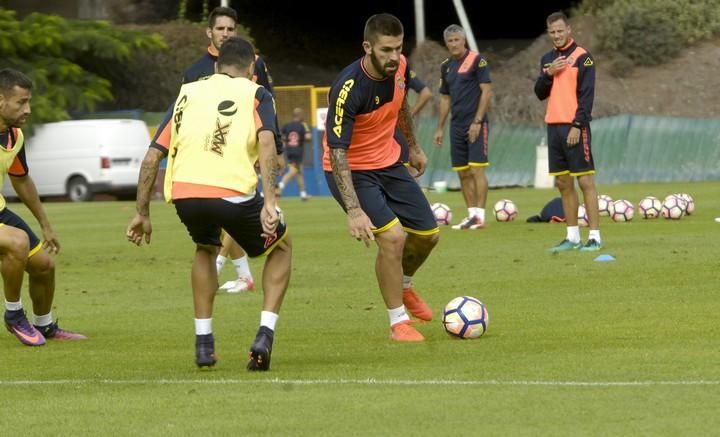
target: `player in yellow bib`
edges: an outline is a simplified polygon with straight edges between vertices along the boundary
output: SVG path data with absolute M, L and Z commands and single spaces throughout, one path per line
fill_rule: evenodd
M 31 114 L 32 81 L 21 72 L 7 68 L 0 70 L 0 189 L 7 174 L 20 199 L 40 224 L 44 241 L 40 240 L 22 218 L 16 215 L 6 207 L 5 199 L 0 195 L 0 259 L 5 301 L 4 321 L 8 331 L 14 335 L 24 344 L 31 346 L 42 346 L 46 339 L 67 340 L 84 340 L 85 336 L 58 327 L 57 321 L 53 321 L 52 310 L 55 287 L 55 264 L 50 255 L 59 252 L 60 245 L 51 226 L 38 196 L 36 188 L 28 172 L 24 149 L 24 137 L 20 128 Z M 33 309 L 32 325 L 27 319 L 21 299 L 21 290 L 25 271 L 29 276 L 29 290 Z
M 160 161 L 168 155 L 168 162 L 165 178 L 165 198 L 175 205 L 176 211 L 196 245 L 192 274 L 196 337 L 196 362 L 198 366 L 213 366 L 216 361 L 212 328 L 212 311 L 218 280 L 215 258 L 221 245 L 221 228 L 244 248 L 250 257 L 267 255 L 262 279 L 264 298 L 259 331 L 250 349 L 249 370 L 268 370 L 276 322 L 289 281 L 291 260 L 291 244 L 285 225 L 277 211 L 274 184 L 278 171 L 275 144 L 275 111 L 272 97 L 267 90 L 251 81 L 255 58 L 253 45 L 240 37 L 231 37 L 219 48 L 218 73 L 205 80 L 183 85 L 173 108 L 169 149 L 153 142 L 141 166 L 137 196 L 137 213 L 130 223 L 126 233 L 128 240 L 138 245 L 144 240 L 149 244 L 152 231 L 149 202 Z M 259 160 L 264 195 L 257 191 L 258 178 L 253 165 Z

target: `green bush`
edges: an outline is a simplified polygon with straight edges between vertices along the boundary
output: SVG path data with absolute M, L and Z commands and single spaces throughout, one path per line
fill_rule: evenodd
M 676 55 L 685 47 L 698 41 L 720 34 L 720 3 L 716 0 L 615 0 L 603 2 L 595 0 L 586 0 L 578 9 L 579 14 L 593 14 L 595 18 L 595 36 L 598 42 L 599 51 L 611 58 L 616 57 L 626 58 L 638 65 L 651 65 L 665 62 L 668 58 Z
M 34 81 L 31 122 L 26 125 L 27 131 L 31 130 L 31 124 L 68 119 L 73 112 L 91 112 L 97 110 L 102 103 L 113 99 L 112 82 L 114 72 L 133 62 L 136 56 L 143 53 L 154 54 L 167 47 L 160 35 L 116 28 L 104 21 L 68 20 L 58 16 L 33 13 L 18 21 L 15 12 L 0 8 L 0 57 L 3 67 L 15 68 L 27 74 Z
M 615 0 L 584 0 L 581 4 L 576 7 L 574 13 L 571 15 L 594 15 L 599 11 L 611 7 Z

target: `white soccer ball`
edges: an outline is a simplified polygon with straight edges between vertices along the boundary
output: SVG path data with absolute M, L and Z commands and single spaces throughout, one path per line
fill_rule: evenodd
M 438 225 L 449 225 L 452 221 L 452 211 L 448 205 L 441 203 L 435 203 L 431 205 L 431 209 Z
M 647 196 L 640 201 L 638 205 L 638 210 L 641 216 L 646 219 L 650 219 L 659 217 L 661 212 L 662 206 L 662 202 L 657 198 L 653 196 Z
M 581 203 L 578 207 L 578 225 L 582 227 L 587 227 L 589 224 L 585 205 Z
M 691 215 L 694 213 L 695 209 L 695 203 L 693 197 L 686 193 L 680 193 L 676 195 L 686 202 L 685 215 Z
M 611 215 L 611 219 L 616 222 L 624 222 L 631 221 L 634 215 L 634 208 L 632 203 L 628 200 L 620 199 L 613 202 L 613 210 Z
M 683 199 L 674 195 L 670 195 L 665 198 L 661 210 L 661 214 L 664 218 L 669 219 L 676 220 L 680 219 L 684 215 L 687 204 Z
M 446 305 L 443 311 L 443 325 L 446 332 L 451 336 L 463 339 L 470 339 L 477 338 L 483 335 L 487 330 L 489 322 L 489 315 L 486 307 L 479 299 L 469 296 L 461 296 L 453 299 Z
M 604 194 L 598 195 L 598 208 L 600 216 L 610 216 L 612 211 L 613 199 L 609 196 Z
M 679 195 L 681 194 L 673 193 L 675 194 L 670 194 L 663 199 L 663 204 L 666 202 L 673 200 L 671 199 L 676 197 L 678 205 L 682 210 L 684 215 L 686 215 L 687 205 L 687 201 L 683 198 Z
M 512 200 L 507 199 L 503 199 L 495 203 L 493 210 L 496 220 L 500 222 L 507 222 L 512 221 L 516 218 L 518 214 L 518 210 L 516 206 Z

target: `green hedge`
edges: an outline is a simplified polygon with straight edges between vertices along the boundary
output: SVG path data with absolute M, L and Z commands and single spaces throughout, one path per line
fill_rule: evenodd
M 716 0 L 614 0 L 610 1 L 586 0 L 578 9 L 577 14 L 594 14 L 595 32 L 599 50 L 624 66 L 637 65 L 652 65 L 659 64 L 676 55 L 685 47 L 700 40 L 706 39 L 720 34 L 720 2 Z

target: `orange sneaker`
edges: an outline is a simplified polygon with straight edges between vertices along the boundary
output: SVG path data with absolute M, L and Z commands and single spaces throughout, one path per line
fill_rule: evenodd
M 410 320 L 406 320 L 392 325 L 390 339 L 394 341 L 401 342 L 421 342 L 425 340 L 424 336 L 412 326 L 412 322 Z
M 411 315 L 424 321 L 431 321 L 433 317 L 431 309 L 424 301 L 414 290 L 412 286 L 411 286 L 403 290 L 403 303 Z

